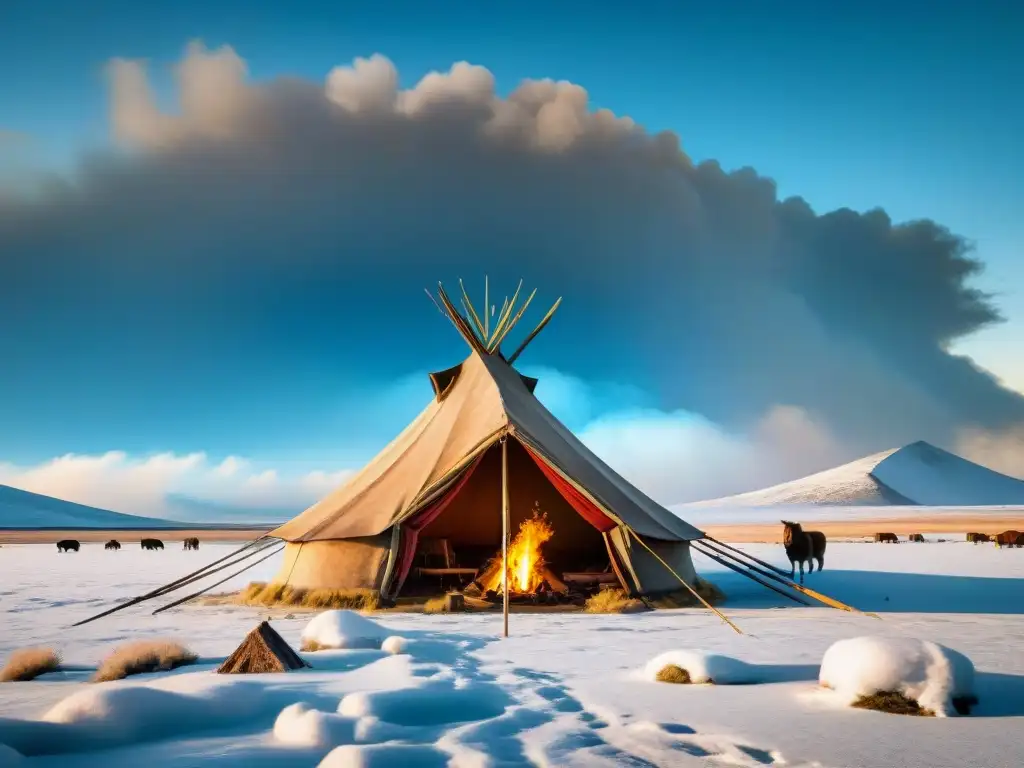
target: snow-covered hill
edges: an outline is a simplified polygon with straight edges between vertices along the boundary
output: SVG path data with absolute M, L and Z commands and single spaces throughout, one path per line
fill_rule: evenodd
M 829 470 L 757 491 L 683 505 L 678 508 L 794 506 L 890 506 L 911 505 L 952 507 L 1024 505 L 1024 481 L 1004 475 L 921 441 L 897 449 L 881 452 Z
M 87 506 L 6 486 L 0 485 L 0 529 L 23 529 L 36 528 L 53 529 L 98 528 L 120 529 L 171 528 L 182 527 L 179 523 L 166 520 L 124 514 Z

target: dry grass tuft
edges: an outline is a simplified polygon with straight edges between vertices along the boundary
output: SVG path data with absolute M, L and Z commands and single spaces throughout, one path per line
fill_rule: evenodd
M 604 589 L 588 598 L 584 607 L 584 612 L 595 614 L 616 614 L 633 613 L 647 610 L 646 606 L 641 600 L 629 597 L 626 592 L 620 589 Z
M 300 648 L 301 652 L 315 652 L 323 650 L 332 650 L 331 646 L 323 645 L 314 640 L 304 640 Z
M 688 671 L 674 664 L 668 664 L 659 670 L 656 676 L 656 680 L 660 682 L 678 684 L 690 684 L 692 681 Z
M 4 666 L 0 671 L 0 682 L 20 682 L 33 680 L 41 675 L 59 670 L 61 661 L 59 656 L 53 649 L 42 647 L 20 649 L 13 652 Z
M 894 714 L 935 717 L 935 713 L 930 710 L 921 708 L 918 702 L 896 691 L 888 691 L 860 697 L 852 705 L 852 707 Z
M 137 641 L 127 643 L 116 648 L 101 663 L 93 681 L 98 682 L 117 680 L 133 675 L 152 672 L 173 670 L 178 667 L 194 663 L 199 657 L 180 644 L 170 641 Z
M 283 584 L 253 582 L 238 594 L 236 601 L 244 605 L 262 607 L 287 606 L 322 610 L 329 609 L 375 610 L 379 607 L 379 591 L 367 589 L 310 589 L 296 588 Z

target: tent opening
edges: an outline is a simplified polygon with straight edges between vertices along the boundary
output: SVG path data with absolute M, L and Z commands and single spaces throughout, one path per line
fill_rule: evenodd
M 614 523 L 519 441 L 510 437 L 507 442 L 510 534 L 509 565 L 510 594 L 532 595 L 547 592 L 566 594 L 578 588 L 589 593 L 605 584 L 620 585 L 603 533 L 614 527 Z M 442 502 L 440 512 L 425 513 L 430 522 L 418 527 L 414 549 L 406 560 L 407 566 L 397 574 L 400 595 L 407 596 L 435 594 L 445 589 L 471 586 L 483 594 L 501 591 L 502 511 L 502 445 L 496 444 L 485 453 Z

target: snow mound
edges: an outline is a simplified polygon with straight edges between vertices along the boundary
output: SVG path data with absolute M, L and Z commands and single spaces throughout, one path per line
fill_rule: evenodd
M 291 745 L 309 747 L 333 747 L 343 744 L 351 744 L 355 739 L 355 720 L 332 713 L 327 713 L 313 709 L 302 703 L 295 703 L 282 710 L 273 725 L 273 735 L 280 742 Z
M 861 697 L 883 692 L 898 692 L 941 717 L 956 715 L 953 699 L 974 696 L 974 667 L 972 662 L 962 654 L 933 642 L 910 638 L 893 638 L 873 636 L 863 636 L 836 642 L 826 651 L 819 672 L 819 684 L 831 689 L 847 704 L 851 704 Z
M 753 683 L 759 681 L 756 668 L 740 660 L 730 657 L 693 650 L 676 650 L 663 653 L 651 660 L 645 667 L 643 673 L 644 678 L 653 681 L 657 681 L 658 673 L 669 664 L 684 669 L 689 675 L 691 683 L 697 684 L 712 683 L 721 685 Z
M 300 634 L 303 645 L 310 644 L 329 649 L 378 649 L 391 632 L 378 624 L 351 610 L 342 609 L 323 612 L 312 618 Z
M 342 746 L 331 751 L 321 762 L 318 768 L 395 768 L 399 765 L 403 768 L 444 768 L 449 765 L 450 755 L 432 746 L 404 745 Z
M 389 637 L 384 640 L 381 646 L 382 650 L 392 655 L 411 654 L 414 641 L 402 636 L 395 635 Z
M 381 648 L 384 652 L 394 655 L 408 655 L 418 661 L 434 662 L 445 664 L 454 664 L 461 655 L 459 644 L 444 640 L 409 638 L 401 636 L 390 636 L 382 643 Z
M 501 688 L 493 684 L 472 682 L 462 687 L 456 687 L 449 681 L 440 681 L 417 688 L 374 692 L 356 692 L 346 695 L 339 704 L 338 711 L 341 715 L 358 718 L 369 717 L 391 724 L 406 726 L 446 725 L 488 719 L 502 714 L 511 700 Z
M 57 703 L 39 720 L 0 719 L 0 740 L 27 756 L 105 749 L 178 736 L 201 730 L 232 726 L 264 714 L 265 702 L 259 691 L 233 686 L 212 689 L 199 696 L 138 685 L 100 684 L 80 690 Z

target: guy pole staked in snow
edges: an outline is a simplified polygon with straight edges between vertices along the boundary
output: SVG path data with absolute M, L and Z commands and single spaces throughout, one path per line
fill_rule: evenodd
M 816 591 L 796 583 L 785 576 L 774 576 L 763 571 L 759 571 L 764 575 L 827 606 L 840 610 L 864 615 L 881 620 L 881 617 L 874 613 L 862 611 Z M 765 586 L 771 587 L 755 577 L 751 571 L 754 567 L 721 549 L 715 549 L 718 553 L 743 567 L 732 569 Z M 710 554 L 707 548 L 714 548 L 708 540 L 698 540 L 704 548 L 698 546 L 697 550 L 708 556 L 717 559 Z M 739 553 L 743 551 L 732 548 Z
M 509 532 L 509 499 L 508 476 L 507 443 L 507 435 L 503 435 L 501 439 L 502 453 L 502 525 L 503 531 L 502 554 L 503 625 L 504 638 L 509 636 L 509 622 L 508 618 L 509 612 L 508 554 Z
M 775 572 L 781 576 L 789 576 L 784 570 L 756 557 L 745 551 L 709 536 L 705 535 L 705 542 L 709 544 L 713 543 L 719 547 L 730 550 Z
M 752 574 L 759 574 L 778 583 L 788 587 L 792 583 L 786 575 L 777 569 L 764 569 L 746 562 L 735 555 L 720 547 L 707 538 L 694 542 L 697 550 L 706 556 L 719 562 L 746 576 L 752 576 Z M 718 555 L 726 559 L 723 561 L 717 557 Z M 791 597 L 787 592 L 786 597 Z
M 792 601 L 804 606 L 810 607 L 811 604 L 802 598 L 791 594 L 765 581 L 746 570 L 740 565 L 722 558 L 698 546 L 699 540 L 694 542 L 694 549 L 710 559 L 752 580 Z
M 704 598 L 689 584 L 662 558 L 649 546 L 643 540 L 632 528 L 628 527 L 626 529 L 631 536 L 637 541 L 660 563 L 705 607 L 713 612 L 724 622 L 734 630 L 737 634 L 744 634 L 740 628 L 736 625 L 723 613 L 713 606 Z
M 202 595 L 236 577 L 277 554 L 286 546 L 280 542 L 278 547 L 271 545 L 257 551 L 261 552 L 267 549 L 271 550 L 267 555 L 246 565 L 242 568 L 217 582 L 199 591 L 161 607 L 153 611 L 151 615 L 156 615 L 162 612 L 187 602 Z
M 271 546 L 275 542 L 267 542 L 267 536 L 263 535 L 246 544 L 240 548 L 187 575 L 138 597 L 133 598 L 107 610 L 71 625 L 77 627 L 105 617 L 124 609 L 177 590 L 186 585 L 205 578 L 225 568 L 249 558 Z M 213 568 L 248 549 L 254 549 L 248 553 L 217 568 Z

